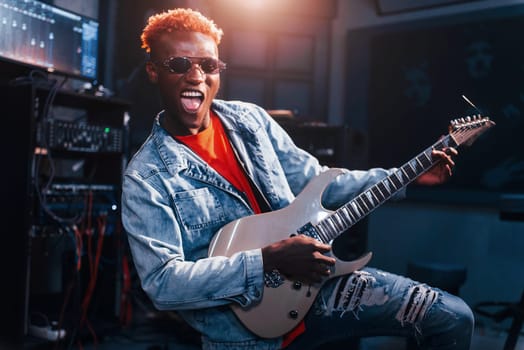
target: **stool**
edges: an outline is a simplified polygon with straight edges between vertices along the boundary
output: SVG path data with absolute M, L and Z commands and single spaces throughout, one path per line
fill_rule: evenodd
M 418 261 L 416 262 L 408 262 L 407 271 L 407 276 L 413 279 L 427 284 L 433 287 L 439 288 L 457 296 L 459 295 L 459 289 L 466 280 L 467 272 L 465 265 L 436 262 L 426 262 Z
M 475 305 L 473 309 L 478 314 L 492 318 L 496 322 L 500 322 L 508 318 L 513 318 L 504 346 L 503 350 L 514 350 L 516 346 L 524 321 L 524 290 L 519 303 L 500 302 L 481 302 Z M 487 310 L 493 307 L 499 308 L 498 312 L 491 312 Z

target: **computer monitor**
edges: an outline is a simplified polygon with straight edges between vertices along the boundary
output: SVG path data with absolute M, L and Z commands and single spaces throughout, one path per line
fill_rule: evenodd
M 0 0 L 0 60 L 22 65 L 31 68 L 40 68 L 50 72 L 92 81 L 97 80 L 98 69 L 99 21 L 37 0 Z

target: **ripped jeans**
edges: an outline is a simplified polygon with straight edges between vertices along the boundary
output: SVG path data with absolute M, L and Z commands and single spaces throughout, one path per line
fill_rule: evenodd
M 296 350 L 313 349 L 323 343 L 361 337 L 380 336 L 397 336 L 412 337 L 416 339 L 420 349 L 443 349 L 469 350 L 474 326 L 474 317 L 472 311 L 462 299 L 443 291 L 414 281 L 405 277 L 367 267 L 350 275 L 335 278 L 324 285 L 317 299 L 305 319 L 306 332 L 296 338 L 285 350 Z

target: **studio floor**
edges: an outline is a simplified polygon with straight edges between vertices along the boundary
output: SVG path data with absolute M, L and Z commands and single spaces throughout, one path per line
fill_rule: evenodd
M 85 350 L 120 350 L 196 350 L 201 348 L 199 346 L 190 344 L 161 334 L 153 340 L 153 334 L 145 335 L 136 334 L 132 336 L 118 336 L 107 339 L 96 347 L 89 345 L 84 347 Z M 406 344 L 404 339 L 391 337 L 376 337 L 372 338 L 362 339 L 359 350 L 406 350 Z M 500 335 L 488 335 L 476 334 L 473 339 L 471 350 L 503 350 L 506 338 L 506 334 L 501 333 Z M 524 350 L 524 337 L 521 336 L 514 350 Z
M 157 319 L 143 320 L 129 327 L 109 332 L 98 340 L 98 344 L 94 344 L 88 336 L 84 341 L 73 344 L 65 344 L 47 343 L 30 338 L 23 349 L 28 350 L 61 350 L 70 349 L 93 350 L 196 350 L 200 349 L 195 337 L 195 333 L 177 320 L 176 315 L 170 319 L 164 315 L 161 320 Z M 472 343 L 471 350 L 503 350 L 507 335 L 505 330 L 482 326 L 476 329 Z M 406 343 L 404 339 L 393 337 L 374 337 L 361 340 L 358 350 L 406 350 Z M 524 336 L 521 335 L 514 350 L 524 350 Z
M 116 322 L 92 322 L 91 332 L 86 326 L 80 336 L 75 336 L 75 343 L 45 341 L 28 335 L 24 342 L 23 350 L 196 350 L 201 349 L 199 342 L 199 335 L 184 322 L 176 312 L 164 311 L 157 311 L 143 294 L 139 293 L 134 298 L 132 317 L 125 328 Z M 514 349 L 503 349 L 508 335 L 507 331 L 511 325 L 510 318 L 498 323 L 490 318 L 477 314 L 475 332 L 470 350 L 524 350 L 524 326 L 521 330 L 520 336 Z M 398 337 L 373 337 L 360 339 L 358 347 L 352 346 L 345 350 L 407 350 L 406 340 Z M 329 347 L 325 346 L 321 350 L 342 350 L 340 346 Z M 8 350 L 3 349 L 0 345 L 0 350 Z

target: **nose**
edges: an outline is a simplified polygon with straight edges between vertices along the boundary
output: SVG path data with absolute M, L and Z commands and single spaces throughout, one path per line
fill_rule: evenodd
M 198 64 L 194 63 L 187 73 L 185 75 L 185 79 L 190 82 L 199 83 L 205 81 L 205 75 L 206 75 L 202 69 Z

